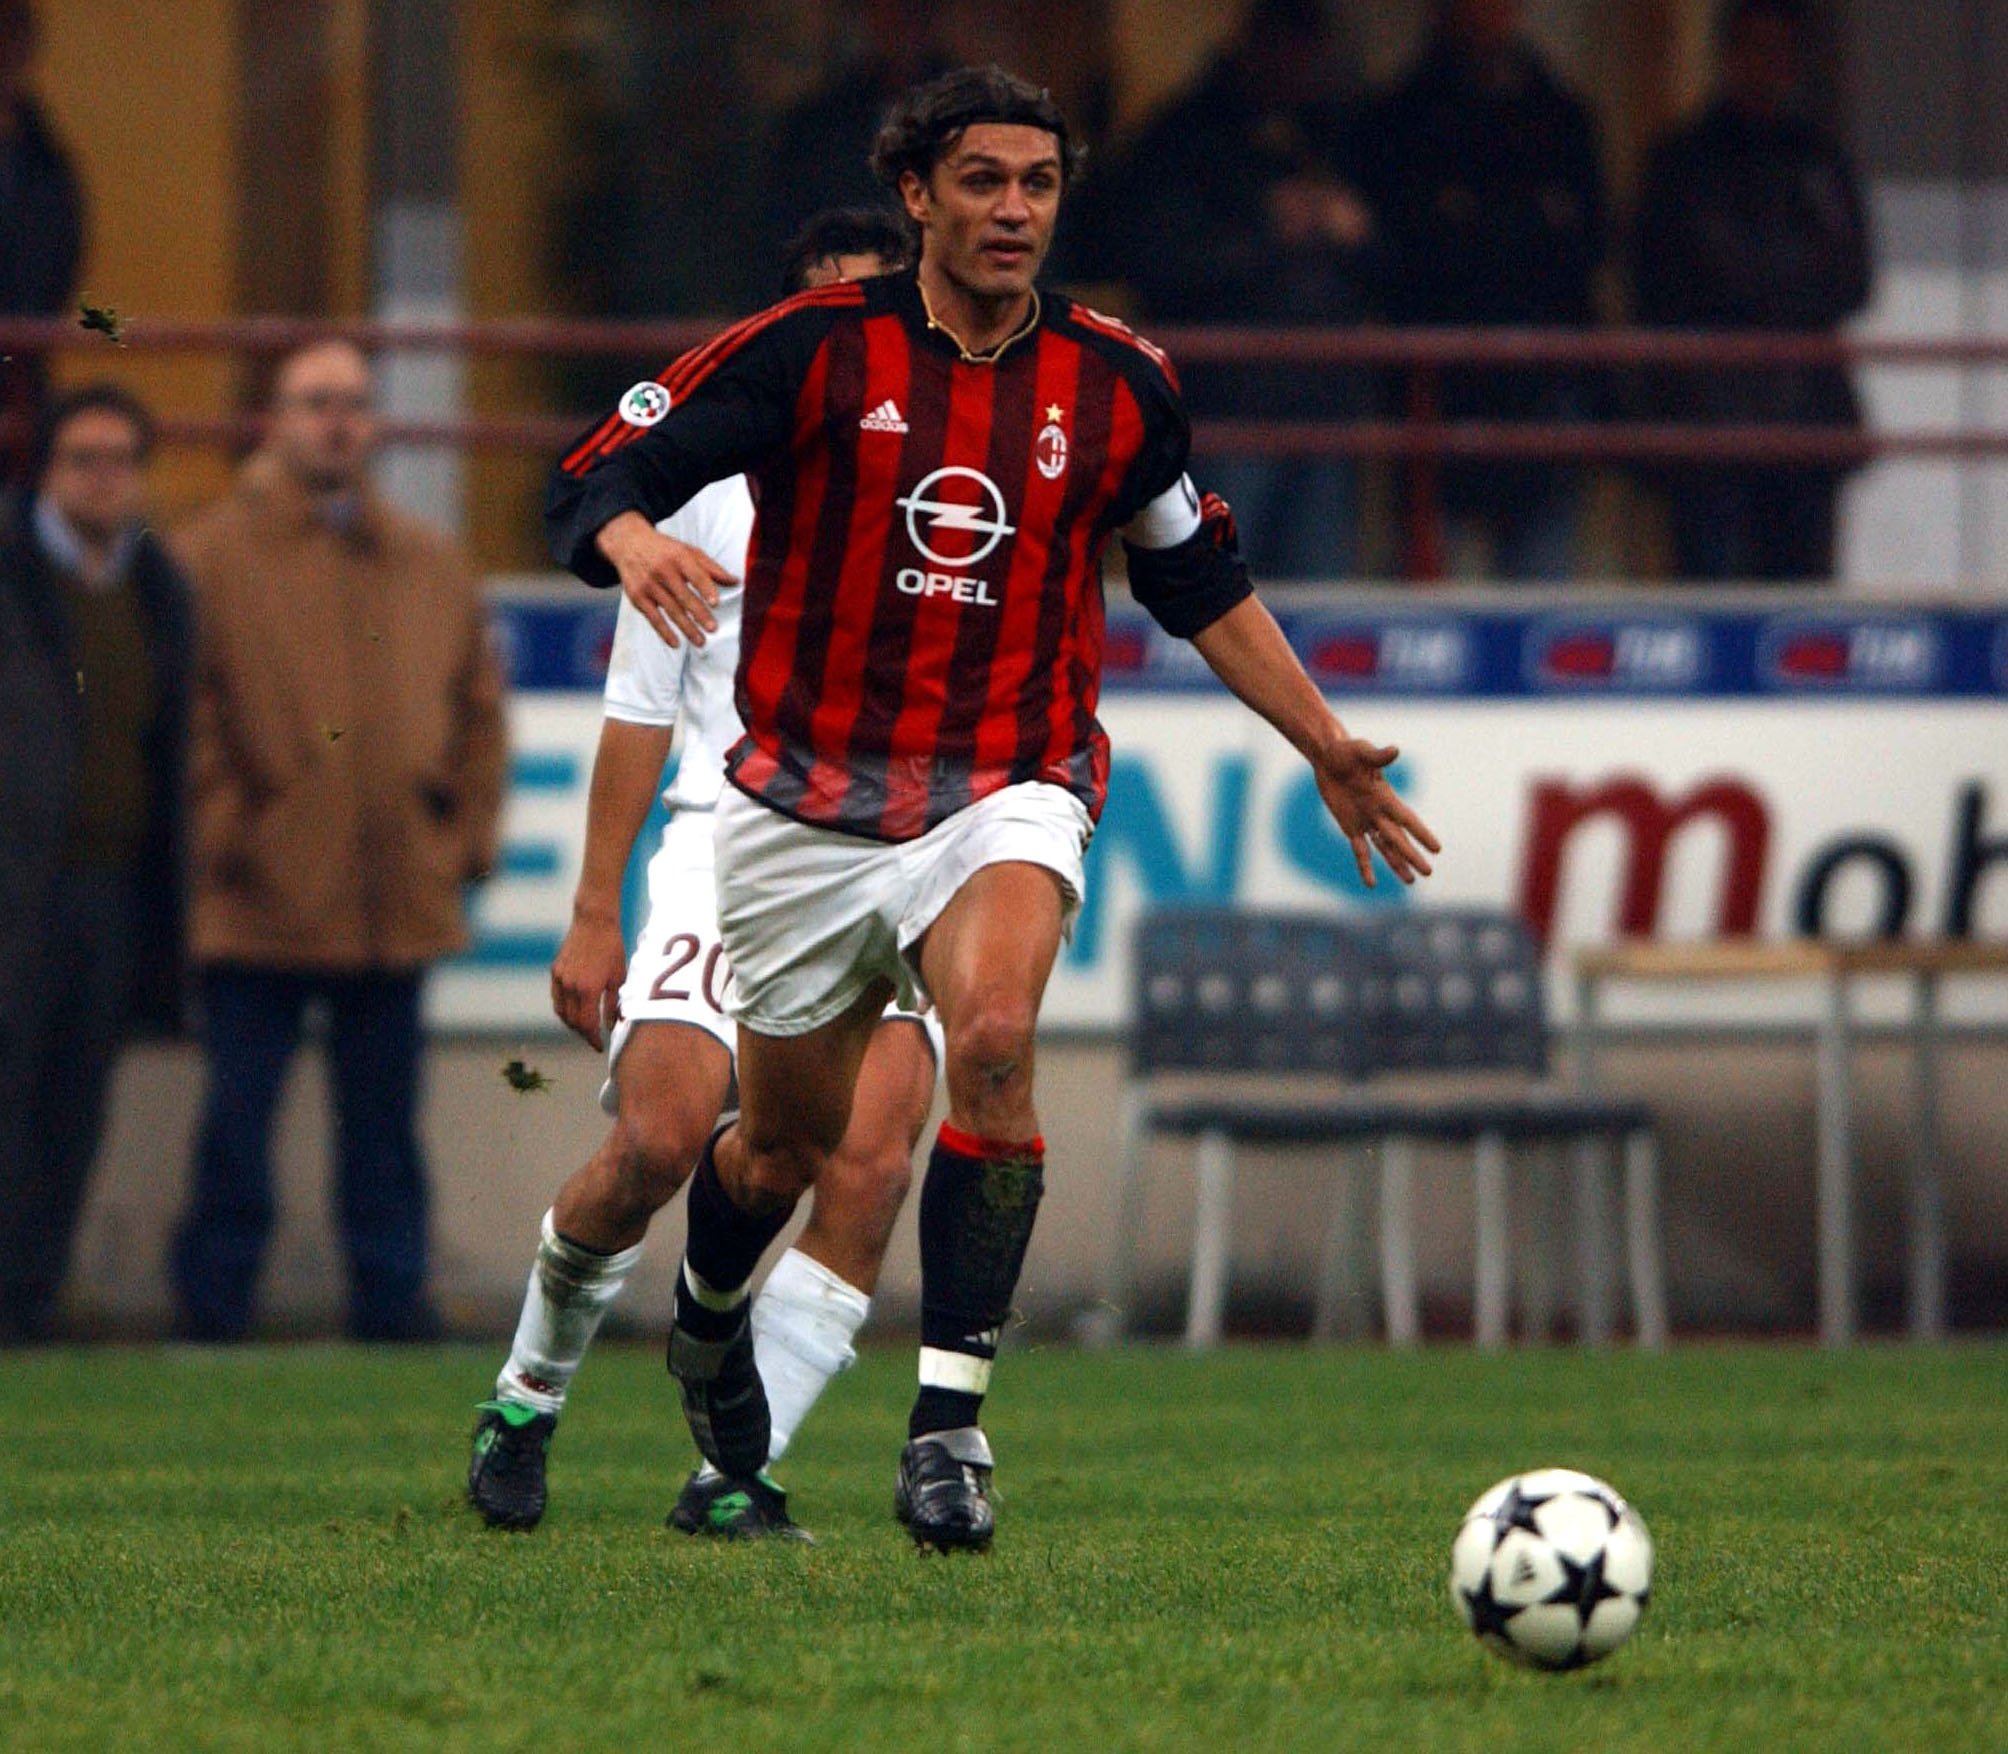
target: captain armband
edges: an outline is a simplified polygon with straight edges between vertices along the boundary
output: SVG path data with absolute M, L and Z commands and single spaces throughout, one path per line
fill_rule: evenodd
M 1198 496 L 1188 476 L 1144 508 L 1123 531 L 1131 595 L 1169 634 L 1182 639 L 1193 639 L 1253 592 L 1238 547 L 1238 536 L 1230 508 L 1216 495 Z

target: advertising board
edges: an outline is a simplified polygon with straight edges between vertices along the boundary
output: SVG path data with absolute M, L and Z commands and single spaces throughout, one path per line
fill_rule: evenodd
M 1049 991 L 1045 1020 L 1058 1028 L 1116 1029 L 1126 1016 L 1128 932 L 1144 907 L 1190 903 L 1344 909 L 1468 903 L 1514 909 L 1557 951 L 1618 936 L 2008 936 L 2008 613 L 1746 605 L 1699 607 L 1663 599 L 1597 599 L 1496 608 L 1497 596 L 1445 607 L 1287 610 L 1279 617 L 1300 655 L 1349 723 L 1404 750 L 1394 779 L 1445 841 L 1436 879 L 1411 892 L 1387 879 L 1365 890 L 1298 757 L 1215 684 L 1193 652 L 1128 611 L 1111 614 L 1102 716 L 1114 749 L 1107 804 L 1089 854 L 1087 903 Z M 583 594 L 498 605 L 498 629 L 512 664 L 514 765 L 501 872 L 476 899 L 477 945 L 434 982 L 433 1016 L 440 1025 L 531 1031 L 549 1025 L 547 965 L 564 931 L 578 866 L 611 604 Z

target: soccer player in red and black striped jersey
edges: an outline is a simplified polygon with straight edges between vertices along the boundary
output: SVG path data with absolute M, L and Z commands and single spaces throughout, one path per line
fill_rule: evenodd
M 923 1346 L 896 1504 L 917 1541 L 948 1548 L 989 1542 L 991 1453 L 978 1416 L 1044 1184 L 1032 1082 L 1034 1028 L 1046 981 L 1082 894 L 1082 858 L 1107 782 L 1107 741 L 1096 719 L 1103 627 L 1100 560 L 1111 535 L 1124 537 L 1132 595 L 1303 754 L 1368 883 L 1374 852 L 1404 882 L 1426 874 L 1437 843 L 1383 777 L 1397 751 L 1349 736 L 1250 589 L 1225 506 L 1199 496 L 1186 473 L 1189 429 L 1170 362 L 1125 326 L 1035 285 L 1078 152 L 1049 95 L 996 68 L 960 70 L 909 92 L 887 117 L 873 160 L 922 238 L 917 270 L 801 294 L 741 324 L 630 392 L 554 473 L 547 513 L 556 557 L 592 584 L 618 584 L 668 636 L 702 643 L 721 590 L 744 589 L 737 703 L 748 732 L 731 753 L 716 825 L 721 933 L 735 974 L 742 1115 L 715 1137 L 693 1177 L 670 1360 L 698 1446 L 729 1477 L 754 1476 L 768 1454 L 768 1419 L 747 1328 L 747 1285 L 761 1255 L 842 1137 L 862 1052 L 889 993 L 933 999 L 946 1030 L 949 1101 L 922 1193 Z M 653 525 L 707 482 L 743 469 L 755 484 L 759 512 L 743 585 Z

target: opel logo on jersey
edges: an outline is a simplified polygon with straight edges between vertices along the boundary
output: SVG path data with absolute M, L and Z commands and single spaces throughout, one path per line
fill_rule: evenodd
M 652 380 L 644 380 L 633 385 L 620 399 L 618 409 L 623 422 L 638 427 L 650 427 L 662 420 L 670 410 L 671 400 L 670 393 L 663 385 Z
M 1006 504 L 1001 491 L 984 473 L 962 466 L 945 466 L 927 475 L 909 495 L 894 502 L 905 510 L 908 535 L 914 547 L 928 559 L 943 567 L 964 568 L 989 557 L 1004 537 L 1015 533 L 1015 527 L 1005 521 Z M 952 479 L 973 482 L 983 498 L 976 504 L 930 495 Z M 945 533 L 964 534 L 975 542 L 970 552 L 944 552 L 923 535 L 923 528 L 937 539 Z

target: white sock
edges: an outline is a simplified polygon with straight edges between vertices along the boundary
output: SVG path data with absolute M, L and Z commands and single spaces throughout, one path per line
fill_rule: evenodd
M 642 1244 L 613 1254 L 600 1254 L 567 1241 L 556 1232 L 551 1212 L 542 1219 L 541 1238 L 508 1362 L 496 1382 L 498 1399 L 520 1402 L 554 1415 L 561 1409 L 569 1383 L 578 1370 L 604 1314 L 618 1296 L 642 1252 Z
M 751 1316 L 756 1360 L 768 1398 L 772 1421 L 771 1461 L 780 1459 L 801 1423 L 833 1377 L 856 1362 L 853 1340 L 869 1314 L 870 1298 L 801 1250 L 791 1248 L 782 1255 L 754 1302 Z

